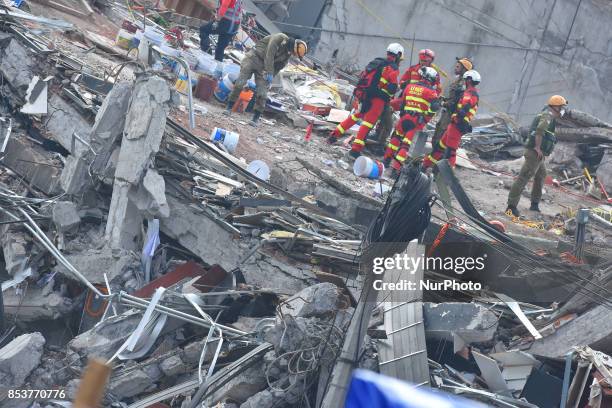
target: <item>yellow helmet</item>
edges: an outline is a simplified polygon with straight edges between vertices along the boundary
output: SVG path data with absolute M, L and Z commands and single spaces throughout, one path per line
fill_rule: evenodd
M 295 41 L 294 48 L 294 54 L 300 58 L 300 59 L 304 57 L 308 50 L 307 44 L 304 41 L 296 39 Z
M 562 96 L 558 95 L 554 95 L 549 98 L 548 103 L 549 106 L 564 106 L 568 104 L 567 100 Z
M 467 58 L 457 58 L 457 62 L 462 65 L 465 69 L 467 71 L 471 70 L 473 69 L 473 65 L 471 61 Z

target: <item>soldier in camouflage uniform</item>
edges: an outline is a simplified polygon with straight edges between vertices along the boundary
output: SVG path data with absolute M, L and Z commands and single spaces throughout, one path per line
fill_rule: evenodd
M 450 85 L 448 88 L 447 94 L 443 99 L 442 109 L 432 138 L 432 146 L 436 146 L 449 125 L 451 121 L 451 116 L 465 88 L 464 85 L 463 74 L 468 71 L 473 69 L 473 63 L 467 58 L 457 58 L 457 62 L 455 66 L 454 71 L 456 78 Z
M 256 98 L 253 118 L 250 124 L 256 125 L 266 105 L 268 89 L 271 84 L 273 79 L 282 69 L 286 67 L 291 56 L 295 56 L 302 59 L 307 51 L 307 45 L 304 41 L 290 37 L 283 33 L 277 33 L 265 37 L 257 42 L 254 48 L 248 52 L 241 62 L 241 67 L 239 76 L 234 85 L 234 87 L 228 98 L 228 102 L 227 109 L 225 113 L 229 115 L 233 106 L 247 82 L 254 75 L 256 86 Z
M 551 154 L 556 143 L 555 131 L 556 121 L 564 115 L 567 101 L 563 96 L 555 95 L 549 98 L 548 105 L 542 112 L 537 115 L 532 123 L 529 136 L 526 142 L 524 155 L 525 161 L 521 169 L 518 177 L 515 181 L 510 191 L 508 198 L 508 206 L 506 211 L 517 217 L 520 215 L 517 206 L 519 202 L 521 194 L 529 180 L 533 177 L 533 185 L 531 195 L 531 205 L 530 210 L 540 212 L 539 203 L 541 199 L 544 181 L 546 177 L 545 158 Z

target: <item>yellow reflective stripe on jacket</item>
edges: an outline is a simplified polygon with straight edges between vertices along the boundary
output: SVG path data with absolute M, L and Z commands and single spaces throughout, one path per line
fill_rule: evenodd
M 414 107 L 410 107 L 406 106 L 405 108 L 404 106 L 404 111 L 407 112 L 413 112 L 419 114 L 425 114 L 423 113 L 427 112 L 420 109 Z
M 412 140 L 405 138 L 401 141 L 406 144 L 411 145 L 412 141 Z
M 425 111 L 414 107 L 405 107 L 404 110 L 406 112 L 413 112 L 419 114 L 424 114 L 429 111 Z
M 428 108 L 431 104 L 431 103 L 425 99 L 413 96 L 407 95 L 405 98 L 406 101 L 413 101 L 425 104 Z
M 337 130 L 342 134 L 343 134 L 347 131 L 339 124 L 337 127 Z
M 442 149 L 446 149 L 447 146 L 442 142 L 442 140 L 439 141 L 439 145 Z
M 387 81 L 386 79 L 381 77 L 380 80 L 380 82 L 386 85 L 388 83 L 388 79 Z
M 386 89 L 385 88 L 381 88 L 382 91 L 389 96 L 391 96 L 391 98 L 394 94 L 390 92 Z
M 365 142 L 364 140 L 356 139 L 352 142 L 355 144 L 364 145 L 365 147 Z
M 394 145 L 390 143 L 387 145 L 387 149 L 388 148 L 394 151 L 395 151 L 399 150 L 399 146 Z
M 361 125 L 364 126 L 365 126 L 371 129 L 374 127 L 374 124 L 370 123 L 371 122 L 362 121 Z
M 398 155 L 395 157 L 395 161 L 396 160 L 402 163 L 406 161 L 407 157 L 403 157 L 403 156 Z
M 355 114 L 351 114 L 351 119 L 354 121 L 358 121 L 359 119 Z
M 429 156 L 428 154 L 428 159 L 433 163 L 435 164 L 438 163 L 438 159 L 437 161 L 431 154 Z

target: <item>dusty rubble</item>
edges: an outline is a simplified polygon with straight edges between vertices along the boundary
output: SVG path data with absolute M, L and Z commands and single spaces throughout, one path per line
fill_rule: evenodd
M 148 65 L 127 55 L 112 39 L 119 27 L 110 22 L 119 17 L 137 23 L 123 5 L 83 12 L 98 23 L 88 29 L 54 1 L 52 16 L 35 21 L 33 14 L 1 18 L 14 24 L 0 34 L 0 148 L 0 279 L 2 283 L 0 339 L 0 406 L 20 406 L 7 397 L 8 388 L 66 390 L 65 401 L 73 401 L 89 358 L 101 358 L 114 366 L 104 394 L 103 406 L 159 407 L 220 406 L 232 407 L 323 406 L 344 363 L 392 374 L 401 379 L 505 407 L 559 406 L 561 400 L 605 405 L 612 388 L 610 297 L 612 227 L 608 192 L 612 192 L 612 126 L 576 109 L 561 125 L 558 150 L 546 188 L 544 213 L 517 221 L 503 214 L 506 189 L 521 165 L 521 128 L 508 115 L 483 116 L 465 141 L 456 173 L 460 187 L 445 179 L 456 198 L 444 203 L 437 183 L 431 218 L 420 235 L 420 250 L 451 257 L 484 252 L 498 263 L 479 274 L 462 277 L 433 268 L 419 271 L 426 280 L 480 278 L 484 290 L 426 291 L 400 314 L 386 314 L 398 305 L 382 297 L 371 304 L 372 316 L 363 314 L 368 275 L 358 272 L 363 252 L 399 188 L 391 179 L 373 180 L 357 177 L 344 157 L 346 146 L 326 146 L 323 138 L 349 103 L 352 75 L 343 74 L 343 80 L 296 62 L 283 71 L 270 96 L 268 117 L 258 129 L 248 128 L 244 115 L 222 116 L 220 103 L 189 98 L 180 92 L 180 78 L 163 57 Z M 215 126 L 240 134 L 236 151 L 208 141 Z M 264 160 L 271 170 L 269 178 L 261 179 L 247 169 L 254 160 Z M 585 232 L 575 217 L 578 208 L 591 208 Z M 242 52 L 229 49 L 225 67 L 236 68 Z M 31 398 L 24 403 L 61 407 L 58 401 Z M 508 234 L 492 231 L 488 220 L 502 220 Z M 356 357 L 344 354 L 358 336 Z M 371 155 L 380 149 L 380 141 L 368 140 Z M 403 360 L 404 352 L 421 356 L 420 360 Z M 210 56 L 198 54 L 210 72 Z M 188 125 L 193 108 L 195 127 Z M 186 36 L 196 44 L 195 31 Z

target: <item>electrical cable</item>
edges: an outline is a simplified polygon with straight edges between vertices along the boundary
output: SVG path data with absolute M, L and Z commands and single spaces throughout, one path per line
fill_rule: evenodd
M 383 207 L 368 229 L 359 248 L 363 259 L 374 255 L 382 257 L 398 253 L 404 250 L 408 242 L 421 237 L 429 224 L 431 217 L 431 180 L 420 171 L 420 166 L 414 161 L 403 167 L 391 190 Z M 363 298 L 367 299 L 373 288 L 366 277 L 357 300 L 360 304 Z M 358 315 L 356 308 L 350 320 L 359 319 L 358 333 L 362 332 L 365 318 L 369 320 L 369 316 Z M 357 363 L 364 338 L 359 338 L 354 355 L 351 361 Z M 331 385 L 331 375 L 325 385 L 324 396 L 328 392 Z M 337 363 L 342 351 L 340 351 L 334 360 L 334 365 Z M 380 245 L 384 246 L 383 251 L 379 252 Z M 416 299 L 415 301 L 422 301 L 422 299 Z M 330 329 L 328 337 L 332 334 Z M 340 349 L 344 346 L 342 342 Z
M 581 276 L 572 270 L 576 267 L 570 266 L 542 258 L 525 247 L 513 241 L 507 242 L 500 240 L 497 234 L 492 234 L 485 229 L 483 230 L 481 222 L 475 219 L 468 214 L 457 208 L 451 205 L 451 210 L 465 215 L 468 219 L 463 219 L 457 218 L 482 232 L 500 245 L 491 247 L 505 256 L 511 259 L 523 269 L 529 270 L 535 272 L 534 263 L 544 269 L 553 274 L 559 279 L 563 280 L 569 284 L 577 285 L 578 291 L 589 292 L 589 294 L 602 299 L 601 305 L 612 305 L 612 296 L 609 290 L 603 286 L 597 284 Z M 606 294 L 603 295 L 576 282 L 576 280 L 595 286 Z M 463 233 L 472 237 L 478 241 L 483 242 L 482 238 L 464 230 Z M 502 251 L 498 246 L 505 247 L 509 252 Z M 446 206 L 437 202 L 442 208 L 446 210 Z M 564 269 L 560 273 L 557 269 Z M 528 261 L 523 259 L 528 257 Z

